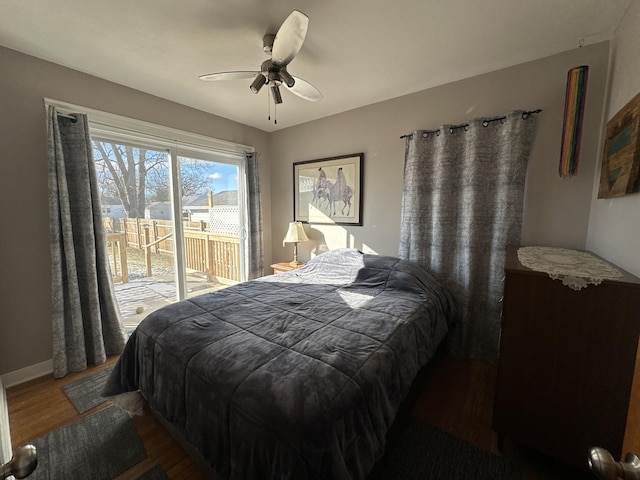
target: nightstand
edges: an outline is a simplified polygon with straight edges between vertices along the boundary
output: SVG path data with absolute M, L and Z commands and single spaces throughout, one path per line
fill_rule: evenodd
M 287 272 L 291 270 L 294 270 L 303 266 L 304 266 L 304 263 L 303 263 L 299 265 L 292 265 L 291 266 L 289 262 L 279 262 L 281 263 L 276 263 L 271 265 L 272 270 L 273 268 L 274 274 L 275 274 Z

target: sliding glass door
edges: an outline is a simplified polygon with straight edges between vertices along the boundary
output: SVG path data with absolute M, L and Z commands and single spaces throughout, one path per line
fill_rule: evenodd
M 186 287 L 186 298 L 245 280 L 243 251 L 244 211 L 239 192 L 240 165 L 236 164 L 183 156 L 178 156 L 182 224 L 183 228 L 182 236 L 183 240 Z
M 244 157 L 203 149 L 161 148 L 144 139 L 124 142 L 116 138 L 93 138 L 93 147 L 102 199 L 102 209 L 116 294 L 125 326 L 132 328 L 151 312 L 169 303 L 219 289 L 246 279 L 244 254 L 245 208 L 243 183 Z

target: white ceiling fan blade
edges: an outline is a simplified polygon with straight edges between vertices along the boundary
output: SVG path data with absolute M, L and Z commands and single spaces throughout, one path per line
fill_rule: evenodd
M 199 76 L 200 79 L 204 81 L 215 81 L 234 80 L 254 79 L 260 72 L 256 71 L 232 71 L 230 72 L 225 72 L 213 73 Z
M 313 102 L 317 102 L 323 99 L 323 96 L 319 90 L 314 86 L 310 83 L 298 77 L 294 77 L 295 83 L 292 87 L 288 87 L 289 91 L 290 91 L 301 98 Z
M 296 10 L 294 10 L 283 23 L 276 34 L 273 44 L 272 53 L 272 61 L 275 66 L 285 66 L 289 64 L 300 50 L 306 36 L 309 20 L 306 15 Z

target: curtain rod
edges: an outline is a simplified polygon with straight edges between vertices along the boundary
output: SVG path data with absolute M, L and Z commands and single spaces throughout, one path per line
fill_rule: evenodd
M 502 116 L 497 118 L 487 119 L 483 120 L 482 125 L 486 127 L 492 122 L 505 120 L 507 116 Z M 531 115 L 536 114 L 542 112 L 541 108 L 535 110 L 527 111 L 522 113 L 522 118 L 525 119 Z M 463 124 L 449 127 L 449 132 L 452 133 L 453 131 L 461 128 L 468 129 L 470 123 Z M 425 134 L 430 134 L 435 133 L 439 134 L 440 129 L 424 131 Z M 411 138 L 413 134 L 408 134 L 398 137 L 401 139 L 407 138 L 407 137 Z

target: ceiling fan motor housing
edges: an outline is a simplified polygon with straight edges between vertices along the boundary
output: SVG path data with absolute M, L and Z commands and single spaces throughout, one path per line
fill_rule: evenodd
M 293 87 L 295 83 L 295 79 L 289 74 L 285 66 L 280 66 L 274 65 L 270 59 L 263 62 L 261 66 L 261 73 L 266 79 L 268 84 L 272 82 L 278 85 L 282 83 L 286 84 L 289 88 Z

